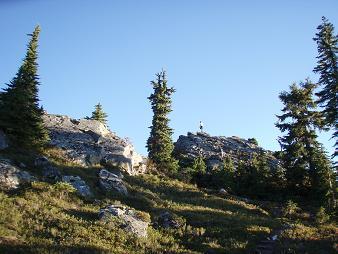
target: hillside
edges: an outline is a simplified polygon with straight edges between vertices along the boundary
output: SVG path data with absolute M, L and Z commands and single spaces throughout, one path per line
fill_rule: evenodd
M 102 128 L 88 130 L 88 126 L 96 125 L 95 121 L 87 121 L 85 127 L 77 128 L 82 121 L 70 121 L 67 117 L 53 116 L 52 119 L 64 119 L 63 123 L 72 124 L 70 133 L 60 132 L 52 134 L 51 147 L 45 150 L 43 157 L 6 149 L 0 151 L 0 232 L 0 253 L 210 253 L 255 253 L 295 253 L 334 253 L 337 228 L 334 224 L 316 224 L 311 210 L 304 209 L 285 213 L 281 204 L 251 200 L 215 190 L 201 188 L 163 175 L 154 170 L 141 174 L 131 174 L 130 167 L 124 168 L 126 164 L 98 163 L 89 164 L 70 158 L 73 151 L 93 151 L 81 141 L 86 135 L 95 136 L 97 141 L 92 143 L 94 148 L 103 147 L 100 151 L 111 151 L 107 145 L 108 141 L 97 142 L 101 137 L 98 133 Z M 74 140 L 73 146 L 60 145 L 56 140 L 61 140 L 60 133 Z M 121 158 L 121 153 L 109 153 L 109 158 Z M 115 135 L 113 139 L 121 145 L 121 139 Z M 62 129 L 64 125 L 57 121 L 53 121 Z M 101 154 L 107 156 L 107 152 Z
M 5 22 L 0 27 L 4 36 L 0 50 L 5 66 L 0 70 L 0 134 L 0 254 L 48 254 L 180 254 L 325 254 L 338 253 L 338 170 L 338 50 L 338 37 L 334 25 L 338 16 L 332 11 L 338 7 L 323 2 L 307 5 L 284 1 L 275 4 L 235 1 L 147 1 L 132 3 L 121 1 L 102 1 L 98 3 L 51 1 L 0 1 L 0 14 Z M 120 137 L 113 129 L 135 138 L 138 145 L 145 144 L 146 156 L 141 155 L 129 138 Z M 48 113 L 45 109 L 83 117 L 79 120 L 65 115 Z M 223 136 L 224 131 L 241 136 Z M 191 132 L 198 122 L 198 132 Z M 314 21 L 322 17 L 315 29 Z M 26 52 L 22 47 L 26 40 Z

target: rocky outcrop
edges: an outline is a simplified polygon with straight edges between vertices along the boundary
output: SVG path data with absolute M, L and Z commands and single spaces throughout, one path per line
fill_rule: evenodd
M 149 224 L 149 222 L 142 219 L 141 213 L 135 210 L 122 205 L 110 205 L 103 208 L 101 208 L 99 212 L 99 219 L 107 223 L 111 222 L 114 226 L 118 226 L 126 231 L 131 233 L 139 237 L 147 237 L 147 231 Z
M 8 141 L 4 132 L 0 129 L 0 150 L 6 149 L 8 146 Z
M 106 125 L 98 121 L 85 119 L 76 120 L 72 119 L 67 116 L 44 114 L 44 122 L 50 133 L 50 145 L 58 147 L 65 151 L 65 156 L 70 160 L 84 166 L 88 166 L 102 163 L 106 167 L 118 167 L 130 175 L 134 175 L 144 173 L 146 169 L 146 163 L 144 158 L 136 152 L 132 144 L 126 140 L 119 137 L 108 129 Z
M 0 189 L 5 191 L 17 189 L 21 184 L 28 183 L 37 179 L 27 172 L 22 170 L 15 166 L 10 163 L 12 162 L 5 160 L 1 160 L 0 163 Z
M 209 134 L 199 132 L 195 134 L 189 132 L 186 136 L 182 135 L 180 136 L 175 144 L 174 154 L 180 159 L 191 160 L 200 156 L 204 158 L 209 169 L 212 169 L 222 164 L 222 162 L 226 156 L 230 157 L 236 165 L 241 160 L 248 160 L 256 154 L 264 153 L 267 157 L 269 163 L 271 167 L 275 167 L 280 163 L 272 154 L 272 152 L 265 150 L 254 143 L 254 142 L 237 137 L 210 136 Z
M 116 174 L 112 173 L 105 169 L 101 169 L 99 173 L 99 184 L 101 188 L 107 191 L 115 190 L 116 191 L 124 195 L 128 195 L 128 193 L 127 189 L 124 184 L 122 178 L 123 176 Z
M 81 196 L 86 197 L 91 197 L 92 195 L 92 193 L 89 186 L 88 186 L 84 180 L 83 180 L 78 176 L 63 176 L 62 179 L 62 181 L 66 182 L 72 185 L 77 191 Z
M 167 211 L 163 211 L 158 217 L 155 223 L 155 227 L 157 228 L 162 227 L 160 228 L 170 229 L 168 228 L 177 229 L 184 227 L 186 223 L 185 219 L 176 215 L 173 214 Z

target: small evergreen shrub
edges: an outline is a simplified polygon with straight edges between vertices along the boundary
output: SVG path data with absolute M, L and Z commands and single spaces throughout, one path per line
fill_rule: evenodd
M 258 146 L 258 141 L 254 138 L 249 138 L 248 141 L 249 142 L 252 144 L 253 144 L 257 146 Z
M 187 168 L 182 168 L 181 170 L 176 173 L 174 177 L 179 180 L 185 183 L 189 183 L 193 182 L 194 174 L 195 176 L 195 171 L 194 169 L 190 167 L 185 167 Z
M 295 216 L 295 215 L 300 209 L 297 204 L 298 203 L 293 202 L 292 200 L 288 200 L 286 203 L 284 208 L 283 209 L 283 216 L 290 218 L 294 216 Z
M 149 213 L 144 212 L 140 211 L 136 211 L 136 216 L 140 219 L 145 222 L 151 222 L 151 218 L 149 214 Z
M 231 157 L 228 156 L 224 158 L 222 166 L 218 169 L 212 172 L 212 183 L 214 187 L 219 188 L 224 188 L 224 189 L 232 191 L 234 189 L 235 183 L 235 178 L 234 180 L 235 172 L 235 167 L 231 158 Z
M 316 214 L 316 219 L 315 217 L 316 223 L 321 224 L 323 224 L 329 221 L 330 217 L 326 212 L 324 207 L 320 207 L 317 213 Z
M 108 116 L 103 110 L 102 106 L 99 102 L 96 106 L 95 104 L 95 109 L 92 113 L 92 116 L 89 118 L 88 116 L 87 119 L 96 120 L 104 124 L 107 124 L 107 119 L 106 119 Z
M 192 167 L 195 171 L 195 172 L 200 174 L 204 174 L 206 173 L 206 169 L 207 169 L 206 165 L 202 156 L 197 157 L 194 161 L 194 163 Z
M 72 193 L 76 192 L 76 190 L 70 183 L 64 182 L 58 182 L 51 187 L 53 192 L 57 195 L 58 195 L 59 199 L 69 198 L 68 197 L 71 192 Z

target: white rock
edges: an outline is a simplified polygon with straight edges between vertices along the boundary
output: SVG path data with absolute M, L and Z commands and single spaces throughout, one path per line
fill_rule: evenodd
M 36 180 L 35 177 L 34 177 L 27 172 L 20 169 L 13 165 L 8 161 L 4 160 L 3 160 L 1 161 L 0 162 L 0 189 L 3 190 L 10 190 L 17 189 L 20 185 L 21 184 L 30 182 Z
M 119 219 L 122 223 L 122 228 L 128 232 L 132 233 L 139 237 L 147 237 L 147 230 L 150 222 L 146 222 L 141 219 L 137 216 L 137 214 L 136 210 L 128 208 L 128 207 L 121 205 L 110 205 L 103 208 L 101 208 L 99 212 L 99 219 L 101 220 L 109 223 L 111 219 L 115 217 Z
M 63 176 L 62 179 L 62 181 L 69 183 L 75 188 L 80 195 L 84 197 L 88 197 L 92 196 L 92 192 L 90 191 L 90 187 L 88 186 L 84 180 L 83 180 L 78 176 Z
M 111 133 L 105 124 L 101 123 L 102 122 L 86 119 L 80 119 L 78 124 L 77 125 L 78 128 L 84 131 L 91 131 L 99 135 L 104 137 L 109 134 Z
M 279 236 L 275 235 L 271 237 L 271 240 L 275 241 L 275 239 L 276 241 L 278 237 Z

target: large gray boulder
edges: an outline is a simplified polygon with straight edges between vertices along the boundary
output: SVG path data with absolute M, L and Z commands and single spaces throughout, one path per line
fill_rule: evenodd
M 147 230 L 149 225 L 149 221 L 145 221 L 140 214 L 140 213 L 135 210 L 122 205 L 110 205 L 100 209 L 99 214 L 99 219 L 107 223 L 113 222 L 111 223 L 122 228 L 126 231 L 135 235 L 139 237 L 147 237 Z
M 0 160 L 0 189 L 5 191 L 17 189 L 21 184 L 28 183 L 35 180 L 37 179 L 27 172 L 22 170 L 15 166 L 10 163 L 12 162 L 5 160 Z
M 107 191 L 115 190 L 116 191 L 123 195 L 128 195 L 128 193 L 127 189 L 124 184 L 121 176 L 117 174 L 112 173 L 105 169 L 101 169 L 99 173 L 99 184 L 101 188 Z
M 78 176 L 74 176 L 68 175 L 70 176 L 64 176 L 62 177 L 62 181 L 66 182 L 72 185 L 77 191 L 81 196 L 86 197 L 91 197 L 92 195 L 92 193 L 89 186 L 87 185 L 85 181 L 81 179 L 82 178 Z
M 8 146 L 8 141 L 6 136 L 4 132 L 0 129 L 0 150 L 6 149 Z
M 90 166 L 102 163 L 106 167 L 117 167 L 123 170 L 130 175 L 135 175 L 143 173 L 146 171 L 146 159 L 136 152 L 132 144 L 125 139 L 119 137 L 108 129 L 107 126 L 100 122 L 95 120 L 84 119 L 76 120 L 67 116 L 44 114 L 44 123 L 48 130 L 50 131 L 51 145 L 63 149 L 66 157 L 70 160 L 83 166 Z
M 234 136 L 230 137 L 218 136 L 211 136 L 204 132 L 192 133 L 188 132 L 188 135 L 181 135 L 175 144 L 174 153 L 177 158 L 182 160 L 183 159 L 192 161 L 194 159 L 201 156 L 205 159 L 207 166 L 210 170 L 214 169 L 222 165 L 224 158 L 228 156 L 232 159 L 236 166 L 240 160 L 249 160 L 254 156 L 261 153 L 265 154 L 271 167 L 274 168 L 279 165 L 279 161 L 273 156 L 272 152 L 265 150 L 252 142 L 251 141 Z

